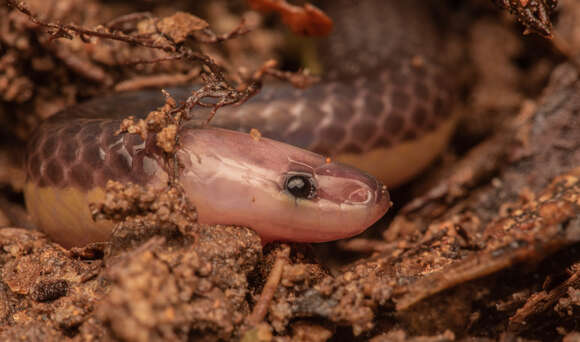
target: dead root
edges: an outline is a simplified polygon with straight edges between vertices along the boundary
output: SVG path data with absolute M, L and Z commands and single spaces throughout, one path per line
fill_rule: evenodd
M 290 246 L 282 246 L 282 249 L 278 251 L 275 261 L 258 301 L 254 306 L 252 313 L 247 318 L 247 324 L 252 327 L 257 325 L 263 321 L 267 313 L 268 308 L 271 303 L 273 297 L 282 277 L 283 270 L 288 261 L 290 250 Z

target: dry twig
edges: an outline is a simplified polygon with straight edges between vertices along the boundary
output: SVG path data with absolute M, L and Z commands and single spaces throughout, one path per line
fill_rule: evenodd
M 218 43 L 247 33 L 249 30 L 243 21 L 232 31 L 223 35 L 219 35 L 210 30 L 207 23 L 203 20 L 188 13 L 178 12 L 171 16 L 160 20 L 153 18 L 156 31 L 146 34 L 138 33 L 136 28 L 125 28 L 119 32 L 119 27 L 129 23 L 134 23 L 140 19 L 149 17 L 149 13 L 137 13 L 120 17 L 96 29 L 90 29 L 72 24 L 62 24 L 45 22 L 41 20 L 22 2 L 14 0 L 8 0 L 8 4 L 12 6 L 29 17 L 31 21 L 42 27 L 48 28 L 52 39 L 64 38 L 71 39 L 76 35 L 84 39 L 95 37 L 125 42 L 137 46 L 161 50 L 170 55 L 152 60 L 131 61 L 130 63 L 154 63 L 167 60 L 182 60 L 192 63 L 202 63 L 202 79 L 205 85 L 195 91 L 187 102 L 188 113 L 196 104 L 203 107 L 213 107 L 208 122 L 219 108 L 228 105 L 243 103 L 258 92 L 262 84 L 263 76 L 270 75 L 297 84 L 307 85 L 312 83 L 317 79 L 304 73 L 290 73 L 274 70 L 274 64 L 269 62 L 245 84 L 233 85 L 226 78 L 221 67 L 209 56 L 184 43 L 190 39 L 198 43 Z M 216 99 L 215 103 L 203 101 L 207 98 Z
M 286 245 L 282 245 L 282 249 L 278 251 L 275 261 L 267 281 L 264 287 L 257 303 L 256 303 L 252 312 L 247 318 L 247 323 L 251 326 L 255 326 L 264 320 L 270 303 L 280 282 L 284 268 L 288 261 L 290 251 L 290 247 Z

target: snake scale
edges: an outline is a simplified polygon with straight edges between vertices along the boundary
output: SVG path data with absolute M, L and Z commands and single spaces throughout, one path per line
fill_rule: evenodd
M 327 70 L 324 81 L 306 90 L 297 90 L 285 85 L 266 86 L 258 95 L 242 106 L 221 108 L 212 123 L 212 127 L 194 129 L 187 126 L 181 130 L 181 148 L 178 155 L 182 168 L 180 179 L 188 196 L 197 208 L 200 222 L 243 225 L 255 229 L 265 241 L 325 241 L 347 237 L 361 232 L 381 217 L 391 205 L 385 185 L 393 186 L 410 179 L 432 161 L 446 145 L 454 126 L 455 118 L 452 112 L 454 86 L 444 65 L 440 29 L 434 24 L 426 5 L 423 1 L 335 0 L 326 11 L 336 24 L 334 32 L 320 43 L 321 58 Z M 144 115 L 162 104 L 163 99 L 159 90 L 144 90 L 94 99 L 66 109 L 47 120 L 38 128 L 29 142 L 27 150 L 25 197 L 28 209 L 36 224 L 52 238 L 67 247 L 105 240 L 111 235 L 112 223 L 108 221 L 92 221 L 87 203 L 103 200 L 106 181 L 111 180 L 162 187 L 167 181 L 167 176 L 140 136 L 128 134 L 114 135 L 122 118 L 131 115 Z M 169 90 L 174 97 L 184 99 L 190 92 L 190 88 Z M 252 128 L 258 129 L 264 138 L 257 141 L 246 133 Z

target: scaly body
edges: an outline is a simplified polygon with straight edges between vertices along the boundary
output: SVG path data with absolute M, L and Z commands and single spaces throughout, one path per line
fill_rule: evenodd
M 200 222 L 243 225 L 255 229 L 264 240 L 325 241 L 351 236 L 360 232 L 380 218 L 391 205 L 384 185 L 365 173 L 334 161 L 347 163 L 371 173 L 390 186 L 400 184 L 424 168 L 446 145 L 455 121 L 451 113 L 451 88 L 437 60 L 437 31 L 418 2 L 381 1 L 373 0 L 357 2 L 342 0 L 331 11 L 337 30 L 323 45 L 329 70 L 327 80 L 305 91 L 294 90 L 286 86 L 266 87 L 260 95 L 238 108 L 223 108 L 211 124 L 229 129 L 213 128 L 197 129 L 185 127 L 180 131 L 182 147 L 177 156 L 184 167 L 179 178 L 197 210 Z M 89 214 L 88 203 L 103 200 L 105 182 L 110 179 L 162 187 L 168 177 L 137 135 L 114 135 L 123 116 L 143 115 L 163 103 L 158 90 L 116 95 L 72 107 L 47 120 L 38 130 L 29 144 L 25 196 L 29 211 L 39 226 L 52 238 L 68 247 L 108 239 L 112 226 L 109 221 L 93 222 Z M 255 127 L 267 138 L 253 139 L 245 132 Z M 175 89 L 170 92 L 178 97 L 187 96 L 188 89 Z M 332 157 L 330 164 L 321 154 Z

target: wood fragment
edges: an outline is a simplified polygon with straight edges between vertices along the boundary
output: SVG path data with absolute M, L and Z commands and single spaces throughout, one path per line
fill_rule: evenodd
M 286 245 L 282 245 L 282 248 L 278 252 L 273 266 L 267 281 L 266 282 L 258 300 L 253 309 L 251 314 L 247 317 L 247 324 L 250 326 L 254 326 L 263 321 L 267 313 L 269 304 L 272 300 L 282 276 L 282 274 L 284 267 L 288 262 L 290 251 L 290 247 Z

